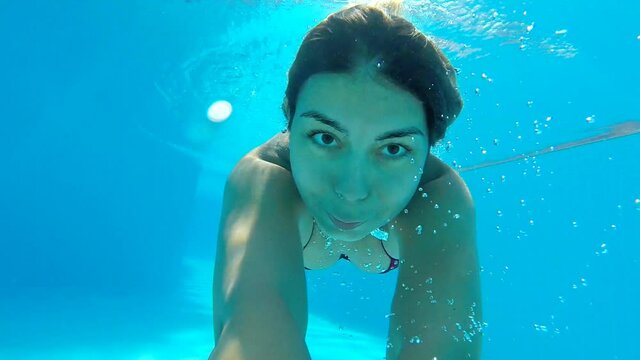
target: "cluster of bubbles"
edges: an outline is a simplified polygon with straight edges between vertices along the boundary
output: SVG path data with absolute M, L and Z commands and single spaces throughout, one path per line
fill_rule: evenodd
M 552 333 L 557 335 L 561 333 L 561 329 L 557 327 L 555 323 L 555 316 L 551 314 L 550 320 L 551 324 L 547 325 L 535 323 L 533 325 L 535 331 L 543 333 L 549 333 L 551 328 L 552 329 L 553 329 Z M 568 330 L 568 326 L 565 326 L 563 329 Z
M 455 322 L 455 329 L 451 331 L 451 335 L 454 341 L 459 342 L 472 342 L 475 336 L 480 335 L 488 325 L 487 323 L 477 320 L 476 310 L 478 307 L 477 303 L 473 302 L 469 309 L 466 323 Z M 434 295 L 432 290 L 428 285 L 433 285 L 434 281 L 433 277 L 427 277 L 423 283 L 418 284 L 418 288 L 424 285 L 428 287 L 424 290 L 428 297 L 428 304 L 438 304 L 438 302 Z M 415 335 L 408 339 L 409 344 L 422 344 L 425 340 L 419 336 Z M 446 305 L 453 307 L 456 303 L 454 298 L 446 298 Z M 404 283 L 400 284 L 405 291 L 415 291 L 415 289 Z M 446 325 L 442 325 L 441 329 L 444 333 L 448 333 L 450 330 Z M 395 315 L 395 313 L 390 313 L 384 317 L 388 318 Z M 403 325 L 399 325 L 395 330 L 400 330 Z M 410 324 L 415 324 L 416 320 L 412 319 Z M 391 344 L 387 344 L 388 348 Z
M 410 17 L 415 18 L 418 27 L 427 29 L 429 33 L 442 32 L 449 40 L 442 42 L 436 39 L 437 44 L 455 53 L 459 57 L 465 57 L 482 51 L 481 49 L 474 47 L 469 44 L 452 42 L 450 33 L 461 34 L 465 37 L 481 39 L 486 42 L 496 39 L 502 45 L 517 45 L 520 50 L 534 49 L 541 50 L 549 54 L 566 58 L 573 58 L 577 53 L 577 49 L 566 40 L 567 29 L 560 29 L 548 34 L 544 34 L 536 30 L 535 22 L 531 20 L 526 10 L 520 12 L 515 10 L 510 11 L 502 7 L 498 9 L 481 0 L 463 0 L 443 2 L 419 0 L 405 1 Z M 523 16 L 521 21 L 514 19 L 519 13 Z M 460 35 L 454 36 L 459 39 Z

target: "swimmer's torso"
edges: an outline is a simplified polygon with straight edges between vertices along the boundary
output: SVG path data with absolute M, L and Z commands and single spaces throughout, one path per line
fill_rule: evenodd
M 328 244 L 319 232 L 317 226 L 314 226 L 313 218 L 304 205 L 299 197 L 295 199 L 302 210 L 297 221 L 299 231 L 298 235 L 303 248 L 304 267 L 311 269 L 325 269 L 330 267 L 338 261 L 342 254 L 348 256 L 349 260 L 363 271 L 373 273 L 379 273 L 389 268 L 390 256 L 396 259 L 400 259 L 400 245 L 402 238 L 399 232 L 394 229 L 395 218 L 380 229 L 388 233 L 388 240 L 384 242 L 384 249 L 380 240 L 370 235 L 356 242 L 348 242 L 335 240 Z M 291 172 L 289 157 L 289 132 L 279 133 L 269 140 L 249 153 L 248 155 L 279 166 Z M 437 178 L 444 170 L 446 166 L 438 160 L 436 166 L 425 172 L 421 181 L 421 186 L 430 179 Z

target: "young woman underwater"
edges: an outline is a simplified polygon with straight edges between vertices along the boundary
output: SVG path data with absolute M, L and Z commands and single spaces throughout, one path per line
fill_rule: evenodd
M 386 360 L 443 359 L 480 359 L 482 338 L 482 307 L 476 243 L 474 204 L 466 185 L 457 172 L 430 153 L 434 144 L 441 139 L 462 108 L 453 67 L 435 44 L 400 15 L 395 7 L 357 5 L 335 12 L 307 33 L 291 68 L 283 106 L 288 128 L 244 156 L 236 165 L 226 182 L 214 276 L 214 332 L 216 346 L 210 356 L 211 360 L 310 359 L 305 340 L 307 325 L 307 295 L 304 269 L 327 269 L 343 258 L 366 273 L 398 272 L 390 313 Z M 640 121 L 631 121 L 615 125 L 602 134 L 506 159 L 456 170 L 467 171 L 640 133 Z
M 440 140 L 463 107 L 452 65 L 432 41 L 398 14 L 398 2 L 383 6 L 355 5 L 332 14 L 308 32 L 290 69 L 283 108 L 288 128 L 241 158 L 229 176 L 225 188 L 214 276 L 214 330 L 216 346 L 210 356 L 211 360 L 310 359 L 305 339 L 308 318 L 304 269 L 326 269 L 342 258 L 350 261 L 362 271 L 380 273 L 399 271 L 392 304 L 386 358 L 390 360 L 445 359 L 479 359 L 481 350 L 482 311 L 473 201 L 465 183 L 457 172 L 429 153 L 433 145 Z

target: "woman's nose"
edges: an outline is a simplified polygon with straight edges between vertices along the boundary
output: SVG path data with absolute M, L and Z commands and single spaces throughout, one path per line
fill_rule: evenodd
M 370 189 L 364 169 L 358 166 L 356 166 L 341 173 L 339 180 L 335 187 L 335 191 L 338 198 L 350 202 L 357 202 L 366 199 L 369 195 Z

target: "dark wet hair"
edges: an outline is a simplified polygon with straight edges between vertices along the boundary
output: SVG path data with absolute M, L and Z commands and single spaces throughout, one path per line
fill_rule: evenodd
M 299 93 L 304 83 L 313 75 L 319 73 L 350 73 L 362 66 L 369 66 L 375 74 L 379 74 L 397 86 L 408 91 L 422 102 L 429 132 L 429 142 L 430 146 L 444 137 L 447 128 L 454 120 L 461 110 L 463 104 L 456 83 L 456 72 L 446 57 L 434 42 L 417 29 L 411 22 L 380 7 L 367 5 L 355 5 L 344 9 L 330 15 L 307 33 L 288 73 L 288 83 L 282 108 L 287 121 L 287 129 L 290 131 Z

